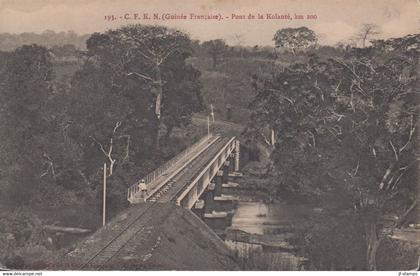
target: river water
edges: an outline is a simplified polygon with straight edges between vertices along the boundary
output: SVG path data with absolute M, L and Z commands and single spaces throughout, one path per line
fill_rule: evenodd
M 286 203 L 276 203 L 268 204 L 260 202 L 239 201 L 232 219 L 231 229 L 238 229 L 252 234 L 269 235 L 283 235 L 293 233 L 294 229 L 299 226 L 306 217 L 310 215 L 309 208 L 306 206 L 285 204 Z M 226 244 L 237 252 L 238 257 L 241 259 L 248 269 L 263 270 L 300 270 L 301 266 L 302 258 L 295 255 L 289 251 L 279 248 L 263 246 L 258 244 L 253 244 L 235 241 L 225 240 Z
M 295 204 L 277 203 L 265 204 L 267 203 L 259 202 L 239 201 L 232 220 L 232 228 L 237 229 L 256 234 L 274 233 L 279 232 L 277 230 L 289 227 L 294 227 L 301 223 L 306 217 L 311 215 L 311 209 L 304 205 Z

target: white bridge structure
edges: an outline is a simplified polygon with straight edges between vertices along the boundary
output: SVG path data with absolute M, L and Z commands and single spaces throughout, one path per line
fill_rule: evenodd
M 230 167 L 232 171 L 239 172 L 240 144 L 236 137 L 225 137 L 209 134 L 204 137 L 163 165 L 143 178 L 147 187 L 147 194 L 141 191 L 139 186 L 140 180 L 128 188 L 127 199 L 131 204 L 135 204 L 145 202 L 173 202 L 177 205 L 189 209 L 191 209 L 208 187 L 212 180 L 224 166 Z M 229 166 L 232 162 L 234 166 Z

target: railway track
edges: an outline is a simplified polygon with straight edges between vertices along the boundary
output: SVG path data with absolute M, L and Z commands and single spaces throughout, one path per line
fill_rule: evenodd
M 207 163 L 220 149 L 229 139 L 225 138 L 221 138 L 220 140 L 216 141 L 214 145 L 206 150 L 203 154 L 191 163 L 189 171 L 188 169 L 182 174 L 175 177 L 171 179 L 172 183 L 172 187 L 167 192 L 160 196 L 159 202 L 174 202 L 177 198 L 182 192 L 194 179 L 200 172 L 201 170 Z
M 163 197 L 165 202 L 173 201 L 182 189 L 179 188 L 180 184 L 183 185 L 194 178 L 197 174 L 197 170 L 193 169 L 193 167 L 201 167 L 207 158 L 205 157 L 212 154 L 217 151 L 220 146 L 228 140 L 224 138 L 218 140 L 212 145 L 205 150 L 191 162 L 181 170 L 148 199 L 151 203 L 151 204 L 132 220 L 124 224 L 118 229 L 118 233 L 99 250 L 88 259 L 85 263 L 80 266 L 80 269 L 94 269 L 103 268 L 106 263 L 111 259 L 135 236 L 147 234 L 147 226 L 154 217 L 155 213 L 148 211 L 152 208 L 160 201 L 162 201 Z M 172 187 L 177 188 L 174 192 L 168 193 Z M 182 179 L 182 183 L 176 183 L 181 179 Z
M 131 238 L 140 232 L 145 228 L 146 222 L 152 219 L 152 212 L 147 212 L 157 203 L 154 203 L 147 207 L 143 212 L 127 225 L 124 225 L 123 229 L 103 247 L 91 257 L 85 263 L 80 266 L 80 269 L 94 269 L 101 268 L 114 256 L 128 243 Z
M 197 157 L 179 173 L 168 181 L 168 183 L 159 190 L 152 196 L 148 200 L 152 202 L 169 202 L 174 200 L 179 193 L 179 186 L 183 187 L 190 181 L 198 174 L 197 168 L 201 168 L 204 164 L 203 160 L 206 161 L 206 156 L 214 154 L 220 146 L 227 142 L 226 138 L 222 138 L 218 140 L 212 145 L 208 148 Z M 173 190 L 175 191 L 171 191 L 171 187 Z M 171 192 L 168 194 L 170 190 Z
M 147 201 L 154 202 L 156 201 L 173 186 L 175 179 L 184 172 L 189 170 L 197 159 L 204 154 L 206 154 L 210 148 L 212 148 L 213 147 L 215 142 L 219 140 L 220 136 L 216 135 L 210 140 L 203 151 L 200 151 L 203 149 L 196 149 L 196 152 L 191 153 L 194 155 L 198 153 L 200 153 L 192 159 L 186 166 L 179 171 L 173 176 L 163 185 L 157 189 L 153 190 L 152 191 L 153 194 L 147 198 Z

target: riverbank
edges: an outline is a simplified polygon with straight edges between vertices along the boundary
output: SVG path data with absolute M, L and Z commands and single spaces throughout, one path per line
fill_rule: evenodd
M 231 179 L 229 184 L 222 189 L 222 193 L 226 196 L 232 196 L 237 199 L 233 213 L 231 225 L 223 230 L 215 229 L 224 239 L 226 244 L 233 250 L 242 269 L 247 270 L 301 270 L 306 269 L 308 260 L 299 254 L 301 250 L 294 244 L 296 234 L 306 227 L 310 218 L 316 215 L 315 206 L 301 201 L 285 200 L 280 196 L 273 193 L 275 179 L 265 174 L 266 163 L 262 160 L 244 163 L 241 169 L 243 177 Z

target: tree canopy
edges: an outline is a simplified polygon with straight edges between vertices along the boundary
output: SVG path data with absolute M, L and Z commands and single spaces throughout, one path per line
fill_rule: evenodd
M 380 27 L 374 24 L 363 24 L 358 31 L 355 36 L 355 39 L 361 41 L 362 47 L 364 47 L 366 46 L 366 42 L 368 42 L 371 40 L 372 40 L 381 33 Z
M 273 70 L 271 74 L 255 78 L 256 96 L 252 104 L 254 125 L 268 125 L 275 133 L 274 149 L 271 155 L 274 164 L 278 187 L 316 198 L 325 204 L 327 209 L 332 208 L 343 215 L 356 216 L 358 221 L 363 225 L 366 242 L 366 266 L 370 269 L 376 269 L 376 253 L 381 240 L 402 224 L 417 203 L 416 195 L 418 160 L 416 150 L 416 138 L 419 106 L 418 97 L 418 47 L 412 47 L 413 43 L 418 45 L 419 35 L 395 40 L 374 42 L 375 47 L 363 49 L 356 48 L 352 50 L 343 58 L 319 59 L 314 55 L 308 64 L 294 64 L 286 68 Z M 390 224 L 385 222 L 390 216 L 399 217 Z M 390 49 L 386 52 L 381 51 L 384 47 Z
M 211 57 L 213 61 L 213 69 L 217 68 L 218 63 L 223 56 L 227 50 L 228 47 L 226 43 L 223 39 L 215 39 L 217 40 L 212 40 L 206 41 L 202 43 L 202 47 L 204 48 Z
M 290 50 L 294 53 L 300 50 L 306 49 L 312 47 L 317 44 L 318 38 L 314 31 L 306 27 L 302 27 L 298 28 L 286 28 L 278 30 L 275 34 L 273 39 L 276 47 L 281 47 Z
M 1 66 L 1 116 L 2 126 L 0 134 L 4 142 L 0 148 L 5 157 L 1 162 L 2 175 L 0 189 L 11 195 L 26 197 L 26 202 L 47 198 L 47 194 L 51 194 L 51 202 L 57 202 L 61 197 L 54 198 L 53 191 L 64 194 L 60 189 L 85 193 L 84 198 L 88 199 L 98 192 L 102 165 L 106 161 L 111 185 L 111 198 L 114 194 L 121 205 L 125 204 L 125 188 L 143 174 L 147 173 L 168 156 L 156 149 L 157 138 L 164 130 L 168 139 L 173 128 L 187 126 L 191 121 L 192 113 L 201 109 L 200 72 L 185 62 L 190 54 L 190 40 L 185 33 L 163 27 L 135 25 L 92 35 L 88 40 L 83 64 L 67 84 L 55 79 L 51 53 L 43 47 L 35 45 L 24 46 L 5 55 L 5 62 Z

